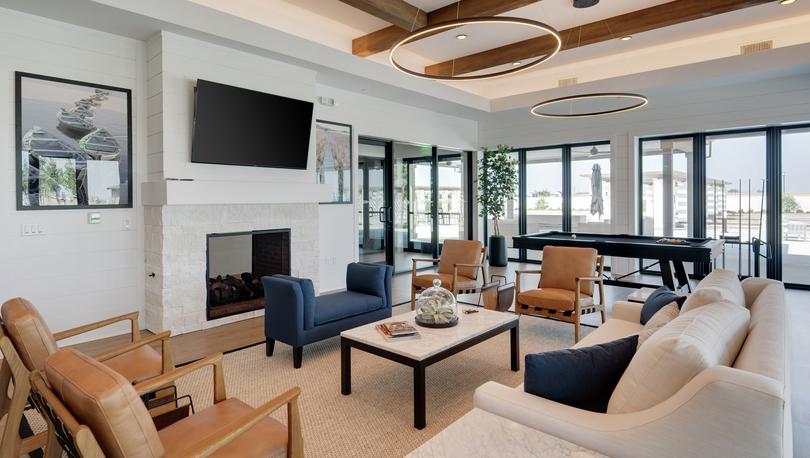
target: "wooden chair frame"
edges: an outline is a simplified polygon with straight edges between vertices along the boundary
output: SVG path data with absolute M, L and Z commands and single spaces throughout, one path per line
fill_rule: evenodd
M 606 322 L 604 286 L 604 256 L 597 256 L 595 276 L 581 277 L 576 278 L 574 310 L 566 311 L 549 309 L 520 303 L 519 298 L 521 290 L 521 274 L 540 274 L 542 279 L 542 269 L 532 270 L 516 270 L 515 313 L 554 319 L 574 324 L 575 343 L 580 341 L 580 321 L 582 315 L 600 312 L 602 322 Z M 583 306 L 581 302 L 582 295 L 581 291 L 583 282 L 595 283 L 598 287 L 599 302 L 595 302 L 596 290 L 594 294 L 592 304 Z M 536 287 L 540 288 L 541 280 Z
M 442 285 L 447 289 L 452 292 L 455 297 L 461 294 L 472 294 L 480 292 L 487 277 L 486 269 L 487 257 L 487 246 L 481 247 L 481 262 L 477 264 L 471 264 L 459 263 L 453 265 L 454 269 L 453 273 L 452 282 L 450 286 Z M 456 284 L 458 279 L 458 267 L 466 268 L 464 267 L 480 268 L 482 281 L 482 285 L 472 289 L 464 289 L 456 288 Z M 417 258 L 412 258 L 412 276 L 411 299 L 411 310 L 415 310 L 415 305 L 416 295 L 426 288 L 415 285 L 415 280 L 417 276 L 417 263 L 431 263 L 437 266 L 441 259 Z M 475 280 L 478 279 L 476 274 Z
M 46 449 L 48 458 L 60 457 L 63 448 L 69 457 L 104 457 L 103 453 L 89 428 L 79 423 L 50 389 L 41 373 L 38 372 L 33 376 L 36 396 L 34 402 L 49 422 L 48 445 Z M 196 443 L 190 443 L 182 451 L 181 456 L 209 456 L 239 437 L 272 413 L 283 406 L 287 406 L 288 437 L 287 456 L 293 458 L 303 458 L 303 440 L 300 411 L 298 404 L 300 388 L 294 387 L 231 423 L 227 428 Z M 213 367 L 213 400 L 215 404 L 227 399 L 225 388 L 222 361 L 223 354 L 218 353 L 173 370 L 170 372 L 133 386 L 138 395 L 150 393 L 163 386 L 174 383 L 179 378 L 209 366 Z
M 43 432 L 24 438 L 20 437 L 19 430 L 31 391 L 30 373 L 21 360 L 10 339 L 0 332 L 0 352 L 4 358 L 0 363 L 0 419 L 6 415 L 4 427 L 0 432 L 0 458 L 16 458 L 43 447 L 47 437 L 47 433 Z M 8 397 L 10 389 L 14 390 L 12 396 Z

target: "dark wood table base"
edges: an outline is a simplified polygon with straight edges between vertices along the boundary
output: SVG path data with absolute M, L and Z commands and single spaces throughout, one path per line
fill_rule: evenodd
M 426 425 L 426 391 L 425 384 L 427 367 L 506 331 L 510 331 L 510 362 L 512 371 L 520 371 L 519 338 L 519 319 L 500 326 L 475 337 L 461 342 L 430 357 L 423 360 L 415 360 L 390 351 L 341 336 L 341 394 L 346 395 L 351 394 L 351 349 L 355 348 L 413 368 L 414 422 L 414 428 L 423 429 Z

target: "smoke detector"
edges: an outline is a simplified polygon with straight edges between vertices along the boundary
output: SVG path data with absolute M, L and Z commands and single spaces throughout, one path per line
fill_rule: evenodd
M 588 8 L 594 6 L 599 3 L 599 0 L 574 0 L 572 5 L 576 8 Z

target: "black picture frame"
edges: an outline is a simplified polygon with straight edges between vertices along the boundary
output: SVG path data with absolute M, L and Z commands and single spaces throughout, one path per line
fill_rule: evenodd
M 348 170 L 349 174 L 348 193 L 348 199 L 346 200 L 320 202 L 320 204 L 353 204 L 353 183 L 354 175 L 353 150 L 354 138 L 352 125 L 341 123 L 318 119 L 315 120 L 316 162 L 316 181 L 320 184 L 325 184 L 320 181 L 320 176 L 319 165 L 317 157 L 318 139 L 318 125 L 330 125 L 348 129 L 349 143 L 349 165 Z
M 21 211 L 48 210 L 72 210 L 133 208 L 133 158 L 134 154 L 132 146 L 132 93 L 130 89 L 63 78 L 18 71 L 15 71 L 15 146 L 16 210 Z M 126 165 L 127 169 L 126 178 L 127 201 L 116 204 L 109 204 L 95 205 L 79 203 L 75 205 L 40 205 L 38 202 L 23 206 L 23 195 L 22 158 L 23 154 L 22 97 L 22 83 L 24 78 L 40 80 L 121 93 L 126 97 L 127 110 L 126 119 L 127 150 Z

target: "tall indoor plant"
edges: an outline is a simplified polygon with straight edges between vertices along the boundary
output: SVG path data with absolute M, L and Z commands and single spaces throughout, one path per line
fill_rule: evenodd
M 481 217 L 491 217 L 493 221 L 493 232 L 489 237 L 489 260 L 491 266 L 506 266 L 508 261 L 506 243 L 506 239 L 500 232 L 499 219 L 503 217 L 507 201 L 516 195 L 518 184 L 517 162 L 512 156 L 512 148 L 505 145 L 499 145 L 494 149 L 484 148 L 479 165 L 478 182 L 478 199 Z

